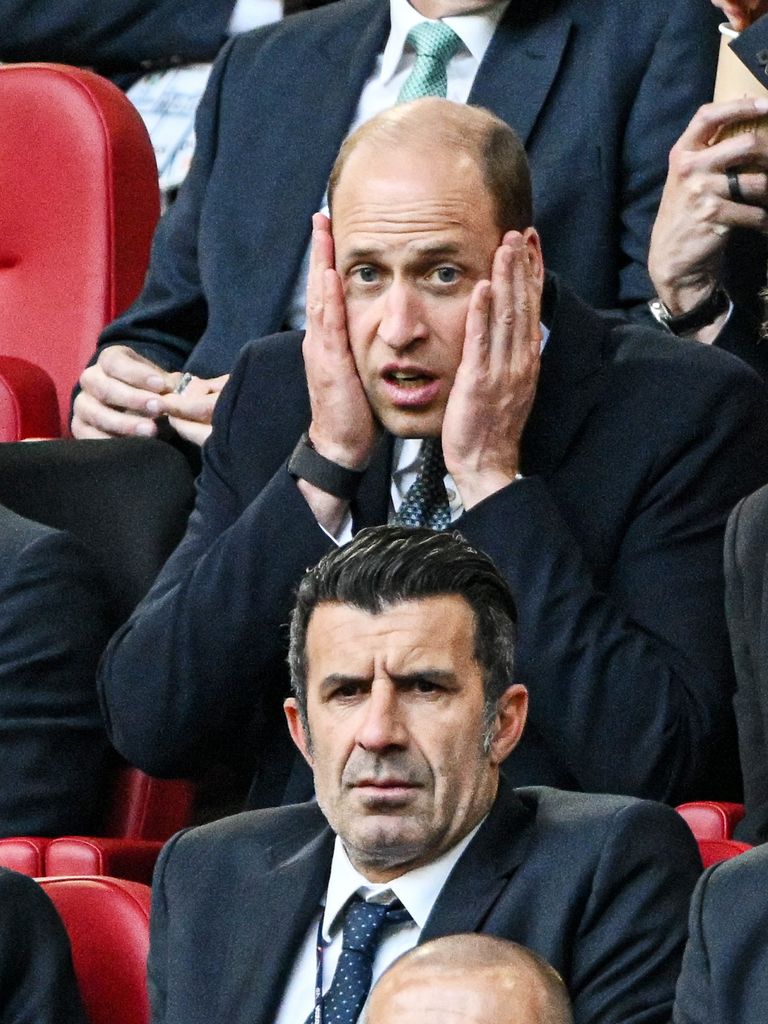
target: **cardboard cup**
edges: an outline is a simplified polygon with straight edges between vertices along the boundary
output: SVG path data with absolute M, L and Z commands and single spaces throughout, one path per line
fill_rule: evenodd
M 723 23 L 718 27 L 721 35 L 714 95 L 714 102 L 722 102 L 745 98 L 759 98 L 768 96 L 768 90 L 750 71 L 730 48 L 729 43 L 740 34 L 728 23 Z M 721 130 L 719 137 L 726 138 L 747 131 L 768 135 L 768 115 L 762 117 L 734 123 Z

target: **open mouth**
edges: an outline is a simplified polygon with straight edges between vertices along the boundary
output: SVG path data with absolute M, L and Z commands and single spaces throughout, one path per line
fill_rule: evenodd
M 441 383 L 440 379 L 420 367 L 386 367 L 382 372 L 382 380 L 390 402 L 395 406 L 413 408 L 428 405 L 434 401 L 440 391 Z
M 385 372 L 385 379 L 399 386 L 407 388 L 416 388 L 430 382 L 435 379 L 422 371 L 414 370 L 398 370 Z

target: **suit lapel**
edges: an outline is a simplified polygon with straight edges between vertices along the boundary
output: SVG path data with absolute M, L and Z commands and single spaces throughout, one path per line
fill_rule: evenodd
M 423 942 L 444 935 L 479 931 L 518 865 L 523 860 L 533 832 L 533 816 L 508 784 L 502 778 L 497 798 L 488 817 L 454 868 L 440 893 L 418 941 Z
M 233 938 L 233 942 L 250 944 L 249 961 L 252 966 L 250 977 L 259 981 L 251 985 L 247 994 L 241 992 L 236 1020 L 249 1020 L 256 1024 L 270 1024 L 274 1019 L 296 956 L 327 887 L 333 846 L 333 834 L 327 826 L 317 837 L 305 845 L 298 854 L 285 857 L 279 845 L 273 849 L 274 868 L 255 880 L 252 889 L 242 894 L 242 907 L 253 906 L 256 900 L 262 908 L 253 919 L 268 922 L 268 932 L 256 927 L 241 929 Z M 244 1013 L 242 1000 L 246 994 L 249 1005 Z M 240 947 L 237 953 L 238 958 L 244 954 Z
M 267 179 L 272 189 L 257 206 L 268 213 L 256 227 L 260 257 L 253 271 L 266 279 L 254 281 L 253 291 L 261 300 L 257 312 L 261 322 L 254 325 L 254 333 L 263 334 L 279 329 L 309 241 L 312 215 L 320 206 L 330 170 L 355 113 L 362 88 L 373 69 L 376 56 L 383 48 L 389 29 L 389 6 L 384 0 L 364 0 L 358 5 L 358 17 L 338 18 L 336 31 L 320 39 L 310 67 L 297 68 L 294 81 L 297 92 L 290 101 L 291 127 L 295 144 L 286 148 L 283 133 L 277 132 L 268 157 L 260 162 L 271 164 Z M 263 259 L 263 253 L 295 254 L 293 259 Z M 273 102 L 278 109 L 286 97 L 275 95 Z M 293 158 L 297 149 L 307 157 L 298 161 Z
M 529 137 L 554 81 L 563 58 L 573 22 L 567 15 L 541 10 L 555 5 L 546 3 L 532 4 L 512 1 L 509 5 L 494 35 L 479 69 L 468 100 L 472 104 L 489 108 L 515 129 L 525 145 Z
M 546 476 L 552 473 L 562 461 L 585 418 L 597 403 L 605 385 L 606 373 L 605 345 L 610 325 L 568 290 L 560 286 L 555 277 L 548 276 L 544 298 L 543 318 L 551 331 L 542 358 L 540 375 L 534 402 L 522 439 L 521 472 L 525 475 L 540 474 Z

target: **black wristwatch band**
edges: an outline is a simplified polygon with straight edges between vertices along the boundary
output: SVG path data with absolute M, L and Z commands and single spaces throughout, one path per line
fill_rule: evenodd
M 313 446 L 307 432 L 303 432 L 288 461 L 288 472 L 292 477 L 303 479 L 335 497 L 351 500 L 355 497 L 364 472 L 346 468 L 322 456 Z
M 721 286 L 717 285 L 709 295 L 690 310 L 685 313 L 676 316 L 672 315 L 660 299 L 656 298 L 649 301 L 648 306 L 655 319 L 674 335 L 681 336 L 692 333 L 711 324 L 722 314 L 728 310 L 730 303 L 729 296 Z

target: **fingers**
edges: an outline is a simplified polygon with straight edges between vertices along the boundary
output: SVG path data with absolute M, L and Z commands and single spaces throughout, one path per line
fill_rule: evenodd
M 196 377 L 181 394 L 171 393 L 158 400 L 162 407 L 162 412 L 171 417 L 180 418 L 194 423 L 210 424 L 214 409 L 220 393 L 221 389 L 212 389 L 208 386 L 210 382 Z
M 202 446 L 210 434 L 212 429 L 210 422 L 194 422 L 183 418 L 169 417 L 169 423 L 176 431 L 180 436 L 197 445 Z
M 323 277 L 326 270 L 334 267 L 334 251 L 329 218 L 320 213 L 315 213 L 312 219 L 313 228 L 310 251 L 310 258 L 306 300 L 306 307 L 308 322 L 314 325 L 322 319 L 323 305 Z
M 725 102 L 704 104 L 698 110 L 676 144 L 675 148 L 690 149 L 698 149 L 706 147 L 715 139 L 720 130 L 732 124 L 745 121 L 753 121 L 768 114 L 768 98 L 742 98 Z
M 153 419 L 111 408 L 83 390 L 75 400 L 73 407 L 72 432 L 74 437 L 79 439 L 124 436 L 152 437 L 158 432 Z
M 532 360 L 538 361 L 540 349 L 540 290 L 538 280 L 530 262 L 528 249 L 520 232 L 507 232 L 493 258 L 491 281 L 480 281 L 474 287 L 469 303 L 462 363 L 473 367 L 474 372 L 485 368 L 491 374 L 517 373 Z

